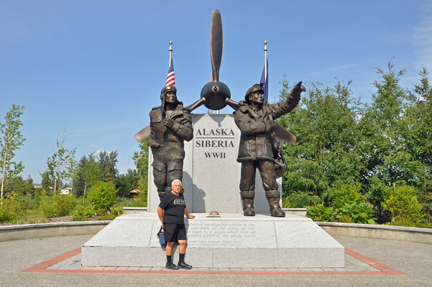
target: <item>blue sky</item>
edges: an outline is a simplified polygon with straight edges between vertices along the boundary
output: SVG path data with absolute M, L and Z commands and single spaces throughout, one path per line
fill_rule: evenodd
M 187 106 L 199 99 L 201 88 L 209 81 L 211 74 L 209 43 L 210 22 L 212 9 L 220 9 L 224 32 L 224 48 L 219 79 L 227 84 L 235 101 L 241 100 L 248 88 L 259 81 L 264 63 L 263 41 L 268 40 L 270 102 L 278 95 L 284 73 L 290 82 L 304 81 L 306 88 L 308 82 L 317 81 L 332 85 L 338 80 L 346 82 L 351 79 L 354 97 L 361 97 L 363 102 L 368 103 L 374 90 L 372 82 L 377 79 L 376 68 L 386 69 L 387 64 L 392 58 L 396 70 L 407 69 L 400 84 L 407 89 L 419 81 L 418 72 L 421 66 L 432 69 L 432 4 L 427 1 L 270 1 L 116 1 L 112 0 L 74 1 L 42 0 L 38 1 L 0 0 L 0 122 L 13 104 L 24 105 L 22 133 L 27 140 L 14 159 L 25 164 L 24 177 L 31 175 L 35 182 L 40 182 L 39 172 L 44 172 L 47 157 L 53 154 L 56 141 L 63 132 L 69 135 L 64 143 L 67 149 L 77 148 L 77 161 L 81 156 L 102 150 L 118 150 L 118 168 L 122 174 L 129 168 L 134 168 L 132 156 L 139 146 L 133 139 L 134 134 L 149 124 L 149 113 L 152 107 L 160 105 L 160 91 L 164 85 L 168 69 L 169 41 L 173 41 L 173 55 L 178 98 Z M 194 113 L 207 113 L 207 108 L 201 107 Z M 232 113 L 228 106 L 220 113 Z

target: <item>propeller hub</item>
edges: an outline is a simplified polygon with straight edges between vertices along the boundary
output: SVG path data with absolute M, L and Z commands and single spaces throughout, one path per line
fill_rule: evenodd
M 214 82 L 209 82 L 202 88 L 201 93 L 201 98 L 205 98 L 206 100 L 204 104 L 208 109 L 214 110 L 218 110 L 223 109 L 226 105 L 226 99 L 231 97 L 230 91 L 227 85 L 219 81 Z

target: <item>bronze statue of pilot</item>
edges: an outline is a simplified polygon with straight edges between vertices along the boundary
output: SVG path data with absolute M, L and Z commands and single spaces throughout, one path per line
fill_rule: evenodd
M 234 114 L 236 124 L 241 131 L 241 136 L 238 156 L 237 161 L 241 163 L 241 172 L 240 189 L 243 206 L 244 216 L 254 216 L 255 176 L 257 167 L 261 175 L 266 197 L 269 203 L 271 216 L 278 217 L 284 217 L 285 215 L 279 204 L 281 196 L 276 180 L 275 160 L 274 153 L 275 144 L 274 131 L 276 124 L 274 120 L 292 111 L 297 105 L 300 99 L 300 93 L 305 90 L 300 81 L 294 88 L 289 98 L 285 101 L 275 104 L 269 104 L 264 100 L 262 96 L 264 92 L 260 85 L 256 84 L 247 90 L 245 97 L 245 101 L 240 101 L 239 108 Z
M 160 95 L 161 101 L 161 106 L 153 108 L 150 113 L 150 135 L 148 139 L 148 145 L 152 148 L 153 160 L 152 166 L 153 170 L 154 182 L 157 188 L 161 200 L 166 193 L 171 191 L 171 182 L 176 179 L 182 181 L 183 171 L 183 161 L 185 156 L 184 145 L 184 140 L 189 141 L 193 138 L 193 130 L 191 117 L 189 111 L 183 108 L 183 103 L 178 100 L 176 87 L 167 85 L 163 88 Z M 181 193 L 184 192 L 182 188 Z

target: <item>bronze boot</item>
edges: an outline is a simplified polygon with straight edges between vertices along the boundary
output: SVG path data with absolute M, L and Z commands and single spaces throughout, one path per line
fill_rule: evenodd
M 283 212 L 279 204 L 280 198 L 268 198 L 268 202 L 269 202 L 271 216 L 276 217 L 285 217 L 285 212 Z
M 244 216 L 255 216 L 255 213 L 253 205 L 254 201 L 254 199 L 252 198 L 242 198 L 243 204 Z
M 255 194 L 254 190 L 251 190 L 247 191 L 241 191 L 241 195 L 243 204 L 244 216 L 255 216 L 254 205 L 253 207 L 254 202 L 254 198 Z

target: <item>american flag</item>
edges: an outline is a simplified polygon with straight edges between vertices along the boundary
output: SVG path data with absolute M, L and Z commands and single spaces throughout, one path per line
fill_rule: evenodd
M 169 85 L 174 86 L 175 84 L 174 68 L 173 65 L 173 60 L 172 57 L 170 63 L 167 77 L 165 86 Z

